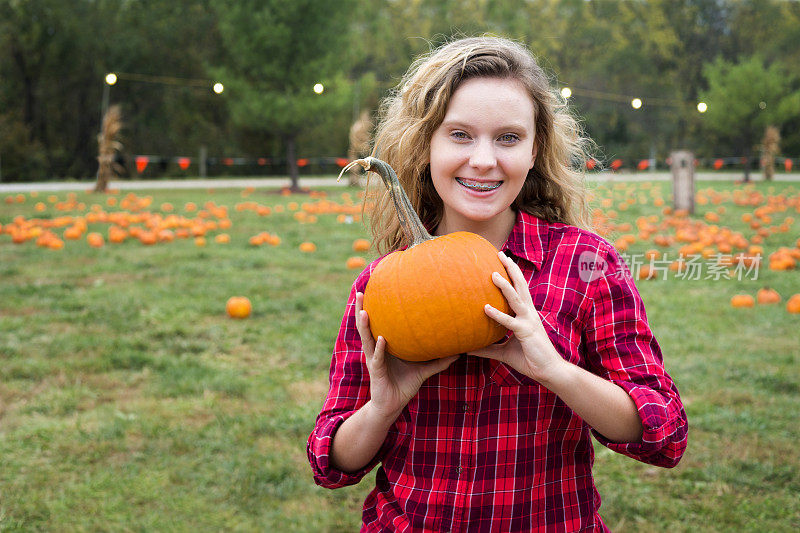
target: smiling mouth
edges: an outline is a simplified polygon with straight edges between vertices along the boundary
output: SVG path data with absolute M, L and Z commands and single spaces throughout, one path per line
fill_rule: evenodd
M 494 190 L 498 188 L 502 185 L 502 181 L 484 183 L 486 182 L 479 182 L 461 178 L 455 178 L 458 183 L 464 187 L 468 189 L 478 191 L 489 191 Z

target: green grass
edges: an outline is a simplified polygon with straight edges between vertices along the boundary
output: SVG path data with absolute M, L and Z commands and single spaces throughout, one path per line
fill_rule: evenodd
M 215 244 L 212 233 L 205 248 L 188 239 L 147 247 L 131 241 L 94 250 L 82 241 L 67 241 L 62 251 L 45 250 L 30 242 L 15 246 L 7 234 L 0 235 L 0 530 L 175 530 L 355 531 L 360 523 L 361 503 L 371 487 L 371 476 L 356 487 L 330 491 L 314 486 L 304 447 L 325 394 L 332 346 L 355 272 L 344 268 L 353 239 L 368 236 L 364 225 L 338 223 L 335 215 L 320 215 L 317 223 L 300 225 L 288 211 L 263 217 L 233 208 L 243 198 L 239 190 L 152 192 L 154 210 L 171 201 L 179 214 L 187 201 L 229 206 L 231 243 Z M 674 470 L 657 469 L 609 452 L 597 444 L 596 481 L 604 502 L 600 512 L 614 531 L 793 531 L 800 527 L 800 460 L 795 448 L 800 397 L 800 315 L 788 315 L 783 304 L 735 310 L 728 305 L 731 295 L 770 285 L 785 298 L 800 290 L 800 271 L 777 272 L 761 267 L 757 279 L 685 280 L 673 278 L 638 282 L 654 330 L 686 404 L 690 422 L 689 447 L 680 465 Z M 669 192 L 667 183 L 600 185 L 596 194 L 618 201 L 633 194 L 646 200 L 618 213 L 620 222 L 662 212 L 651 199 Z M 0 224 L 8 224 L 16 215 L 57 217 L 44 194 L 20 204 L 0 203 Z M 232 295 L 248 295 L 255 310 L 248 320 L 231 320 L 224 315 L 225 300 Z M 772 234 L 764 243 L 765 252 L 795 244 L 800 226 L 796 221 L 789 232 Z M 753 209 L 729 203 L 720 223 L 752 235 L 739 216 Z M 270 206 L 311 201 L 307 196 L 285 197 L 258 191 L 246 199 Z M 264 230 L 281 236 L 280 246 L 250 247 L 246 239 Z M 765 194 L 799 194 L 791 183 L 755 184 Z M 308 239 L 318 245 L 317 253 L 302 254 L 297 246 Z M 77 200 L 105 205 L 105 197 L 78 193 Z M 699 185 L 729 191 L 741 186 L 716 182 Z M 637 242 L 629 253 L 640 253 L 655 246 Z M 34 202 L 47 202 L 47 211 L 34 215 Z M 329 190 L 329 198 L 340 202 L 341 189 Z M 775 214 L 776 223 L 798 212 Z M 88 229 L 106 232 L 106 224 L 93 224 Z M 698 218 L 713 207 L 699 205 Z

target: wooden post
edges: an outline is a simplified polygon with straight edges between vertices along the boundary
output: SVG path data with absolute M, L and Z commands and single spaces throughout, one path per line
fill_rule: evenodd
M 201 145 L 200 149 L 199 158 L 199 174 L 201 178 L 206 178 L 207 174 L 207 148 L 205 145 Z
M 694 157 L 692 153 L 687 150 L 671 152 L 671 169 L 673 185 L 673 206 L 676 210 L 680 209 L 685 210 L 692 214 L 694 213 L 695 183 L 694 185 Z

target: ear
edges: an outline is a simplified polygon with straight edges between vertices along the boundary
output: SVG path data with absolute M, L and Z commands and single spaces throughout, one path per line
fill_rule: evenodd
M 529 170 L 533 168 L 538 152 L 538 143 L 535 142 L 533 146 L 533 150 L 532 154 L 531 161 L 529 168 Z

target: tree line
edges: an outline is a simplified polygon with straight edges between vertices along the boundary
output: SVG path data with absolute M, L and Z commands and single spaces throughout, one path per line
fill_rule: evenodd
M 572 89 L 567 102 L 581 118 L 588 135 L 597 142 L 599 159 L 665 158 L 671 149 L 689 148 L 701 157 L 757 156 L 766 127 L 777 127 L 781 154 L 800 157 L 800 3 L 775 0 L 407 0 L 135 0 L 0 0 L 0 170 L 4 182 L 95 176 L 103 95 L 122 109 L 122 154 L 197 155 L 201 145 L 214 157 L 262 156 L 278 163 L 274 172 L 296 172 L 295 158 L 347 155 L 349 127 L 363 110 L 375 114 L 380 99 L 395 86 L 413 58 L 453 36 L 491 33 L 528 43 L 557 86 Z M 116 84 L 106 87 L 104 79 L 108 72 L 120 73 Z M 224 85 L 221 95 L 211 90 L 214 81 Z M 696 107 L 702 100 L 709 108 L 703 114 Z M 631 99 L 640 97 L 641 107 L 633 108 Z M 318 82 L 324 89 L 320 95 L 312 90 Z

